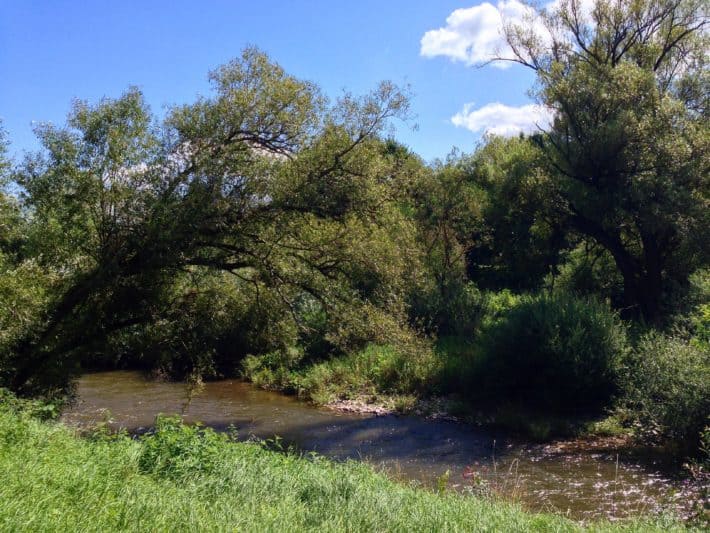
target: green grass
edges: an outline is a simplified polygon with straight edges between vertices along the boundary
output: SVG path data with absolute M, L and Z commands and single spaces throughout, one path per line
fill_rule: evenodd
M 102 435 L 92 438 L 81 438 L 62 425 L 43 422 L 0 406 L 0 531 L 114 531 L 119 530 L 186 531 L 577 531 L 580 526 L 560 516 L 528 513 L 515 505 L 450 493 L 441 494 L 396 483 L 360 463 L 339 464 L 324 459 L 270 451 L 257 444 L 230 442 L 228 436 L 184 426 L 172 418 L 160 421 L 156 434 L 140 440 Z M 682 528 L 671 521 L 634 521 L 615 524 L 598 522 L 588 525 L 591 530 L 664 531 Z
M 260 356 L 249 356 L 243 364 L 244 376 L 258 386 L 288 392 L 294 392 L 301 398 L 319 405 L 324 405 L 339 399 L 363 398 L 380 403 L 397 405 L 416 395 L 426 394 L 435 373 L 437 363 L 434 353 L 429 349 L 420 350 L 414 353 L 398 350 L 391 346 L 370 344 L 361 350 L 320 362 L 303 364 L 293 358 L 271 354 Z

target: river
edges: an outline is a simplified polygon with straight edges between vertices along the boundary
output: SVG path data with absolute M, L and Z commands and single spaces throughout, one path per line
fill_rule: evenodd
M 187 387 L 182 383 L 151 381 L 138 372 L 112 371 L 85 375 L 78 380 L 77 401 L 63 416 L 64 422 L 85 427 L 108 420 L 112 427 L 140 433 L 151 427 L 157 414 L 183 413 L 186 422 L 199 422 L 217 429 L 235 428 L 240 438 L 272 439 L 276 436 L 303 451 L 313 451 L 336 460 L 352 459 L 363 460 L 399 479 L 429 486 L 436 485 L 438 479 L 447 479 L 448 488 L 476 493 L 494 493 L 516 500 L 531 509 L 559 512 L 580 521 L 605 516 L 613 519 L 670 508 L 683 515 L 700 488 L 673 478 L 658 464 L 615 454 L 590 451 L 565 451 L 558 448 L 515 441 L 503 434 L 454 422 L 393 415 L 381 416 L 346 413 L 312 407 L 289 396 L 257 389 L 250 384 L 235 380 L 209 382 L 187 403 Z

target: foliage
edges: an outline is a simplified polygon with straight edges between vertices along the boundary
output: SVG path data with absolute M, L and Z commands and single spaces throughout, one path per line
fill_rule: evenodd
M 417 274 L 417 247 L 409 246 L 415 229 L 392 203 L 398 194 L 398 164 L 380 138 L 391 118 L 407 116 L 408 100 L 399 89 L 387 82 L 362 99 L 346 95 L 330 106 L 315 85 L 292 77 L 259 50 L 249 48 L 237 59 L 210 73 L 215 95 L 172 109 L 162 124 L 152 115 L 139 91 L 133 87 L 118 99 L 105 99 L 96 105 L 76 102 L 65 127 L 44 125 L 36 129 L 44 151 L 26 158 L 12 176 L 23 189 L 23 206 L 32 213 L 31 244 L 27 249 L 45 264 L 66 274 L 67 281 L 36 322 L 33 334 L 22 337 L 13 347 L 12 374 L 5 383 L 25 393 L 66 382 L 76 361 L 106 352 L 107 338 L 132 329 L 152 328 L 158 338 L 168 339 L 170 331 L 185 330 L 184 351 L 209 352 L 210 310 L 191 298 L 199 288 L 189 280 L 204 278 L 206 272 L 226 272 L 251 285 L 252 305 L 265 293 L 270 293 L 268 315 L 278 312 L 291 315 L 298 328 L 296 302 L 306 295 L 317 300 L 329 317 L 372 313 L 370 308 L 400 309 L 406 281 Z M 345 343 L 348 335 L 342 330 L 336 337 Z
M 535 138 L 545 156 L 542 167 L 551 177 L 547 206 L 557 215 L 559 225 L 598 244 L 609 252 L 624 280 L 625 305 L 653 323 L 660 321 L 667 296 L 679 287 L 686 287 L 689 273 L 709 260 L 710 246 L 707 236 L 709 206 L 707 193 L 709 125 L 706 107 L 707 5 L 700 0 L 676 0 L 625 2 L 596 2 L 587 13 L 581 0 L 565 0 L 537 14 L 535 23 L 507 25 L 506 36 L 514 54 L 512 60 L 531 68 L 537 75 L 536 95 L 541 103 L 555 112 L 551 129 Z
M 522 296 L 513 294 L 509 289 L 499 291 L 477 292 L 476 304 L 470 308 L 469 312 L 473 312 L 475 327 L 461 335 L 439 336 L 435 344 L 435 350 L 438 362 L 433 369 L 435 372 L 429 380 L 431 391 L 435 393 L 451 393 L 461 395 L 465 397 L 469 396 L 471 384 L 476 380 L 481 364 L 479 347 L 482 333 L 505 318 L 508 313 L 521 302 Z M 469 406 L 464 410 L 471 411 L 473 407 Z
M 551 275 L 546 279 L 549 289 L 575 294 L 586 297 L 595 296 L 609 302 L 614 308 L 622 308 L 624 303 L 623 298 L 623 279 L 618 272 L 611 256 L 604 248 L 584 242 L 580 244 L 566 254 L 564 262 L 559 266 L 555 275 Z
M 509 139 L 491 137 L 472 155 L 467 164 L 468 178 L 486 193 L 482 205 L 482 223 L 472 229 L 472 246 L 468 253 L 468 270 L 471 277 L 483 288 L 497 290 L 507 288 L 516 291 L 534 290 L 541 287 L 544 277 L 552 271 L 559 260 L 559 252 L 567 246 L 567 236 L 556 215 L 552 192 L 554 187 L 551 177 L 544 167 L 543 154 L 531 139 L 522 137 Z
M 362 349 L 318 363 L 304 365 L 301 352 L 294 350 L 247 357 L 244 362 L 244 373 L 247 378 L 259 385 L 297 393 L 301 398 L 320 404 L 330 404 L 333 400 L 365 397 L 372 399 L 426 392 L 435 373 L 437 362 L 430 345 L 420 340 L 414 340 L 407 345 L 368 345 Z
M 688 301 L 692 307 L 688 313 L 688 317 L 690 321 L 689 328 L 692 333 L 691 343 L 700 349 L 710 350 L 710 269 L 697 270 L 690 278 L 691 287 L 689 294 Z
M 303 351 L 296 348 L 289 348 L 282 350 L 277 350 L 257 355 L 248 355 L 242 362 L 242 376 L 262 388 L 280 390 L 290 394 L 298 391 L 297 385 L 298 379 L 297 371 L 303 359 Z
M 151 322 L 127 328 L 109 338 L 105 356 L 93 355 L 82 364 L 86 367 L 140 366 L 179 380 L 196 373 L 206 377 L 229 376 L 236 374 L 241 361 L 247 354 L 266 352 L 295 344 L 298 338 L 295 325 L 287 319 L 288 315 L 277 295 L 264 288 L 256 299 L 254 286 L 227 273 L 203 271 L 187 276 L 178 276 L 159 301 L 169 302 L 169 307 Z
M 389 394 L 417 393 L 424 390 L 431 375 L 435 362 L 430 347 L 423 344 L 417 349 L 404 350 L 399 347 L 370 345 L 358 353 L 317 365 L 309 369 L 299 382 L 302 391 L 312 398 L 322 398 L 326 395 L 337 397 L 353 397 L 364 392 L 373 395 L 380 393 Z
M 482 324 L 485 327 L 490 326 L 502 319 L 511 310 L 521 303 L 523 296 L 512 293 L 509 289 L 502 289 L 504 290 L 487 292 L 484 295 L 484 314 Z
M 699 349 L 710 350 L 710 304 L 702 304 L 698 306 L 697 313 L 692 316 L 693 327 L 695 333 L 691 342 Z
M 66 406 L 68 397 L 59 395 L 47 395 L 32 399 L 20 399 L 7 389 L 0 388 L 0 410 L 8 412 L 18 416 L 26 417 L 25 416 L 44 421 L 57 419 L 61 413 L 62 409 Z
M 607 406 L 617 390 L 617 368 L 626 350 L 626 334 L 617 317 L 604 305 L 594 300 L 586 300 L 563 294 L 541 295 L 522 297 L 519 303 L 483 332 L 480 342 L 480 357 L 469 387 L 471 394 L 492 400 L 506 400 L 554 410 L 597 410 Z
M 435 368 L 436 373 L 431 380 L 433 390 L 438 393 L 449 394 L 460 394 L 467 396 L 471 382 L 478 369 L 478 350 L 476 342 L 469 337 L 459 336 L 442 336 L 437 339 L 435 348 L 438 364 Z M 470 406 L 466 406 L 463 411 L 471 411 Z
M 481 292 L 473 282 L 466 282 L 462 280 L 448 280 L 443 291 L 437 289 L 434 283 L 416 292 L 413 296 L 410 311 L 414 322 L 426 324 L 428 330 L 433 331 L 440 335 L 473 335 L 479 327 L 485 311 L 485 301 Z
M 198 426 L 184 425 L 179 417 L 163 417 L 159 416 L 156 420 L 155 428 L 149 436 L 144 437 L 142 449 L 138 462 L 139 472 L 153 474 L 176 481 L 187 480 L 193 476 L 201 474 L 218 474 L 219 456 L 225 443 L 229 442 L 228 435 Z
M 37 261 L 31 259 L 16 263 L 0 251 L 0 383 L 4 383 L 14 370 L 12 350 L 18 340 L 35 334 L 38 326 L 38 319 L 49 304 L 56 286 L 61 278 L 58 274 L 41 267 Z
M 18 259 L 19 254 L 24 243 L 27 228 L 21 212 L 19 203 L 10 195 L 2 191 L 2 182 L 0 177 L 0 254 L 6 257 L 14 260 Z
M 427 275 L 423 284 L 413 289 L 411 314 L 416 321 L 423 322 L 424 326 L 441 334 L 459 334 L 472 332 L 476 325 L 477 289 L 473 283 L 467 282 L 466 269 L 466 258 L 472 244 L 472 233 L 480 218 L 482 192 L 472 182 L 466 172 L 464 162 L 458 153 L 452 152 L 444 162 L 436 161 L 430 172 L 422 172 L 413 186 L 410 196 L 411 207 L 418 231 L 418 240 L 424 251 L 424 264 Z
M 683 339 L 652 332 L 642 338 L 626 365 L 623 380 L 624 395 L 622 404 L 630 415 L 641 425 L 640 433 L 655 440 L 669 439 L 692 450 L 699 444 L 700 434 L 710 421 L 710 351 L 704 347 L 691 344 Z

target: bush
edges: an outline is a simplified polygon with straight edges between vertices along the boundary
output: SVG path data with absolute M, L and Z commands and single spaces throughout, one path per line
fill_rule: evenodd
M 479 327 L 485 311 L 486 300 L 484 296 L 474 283 L 455 280 L 448 283 L 443 291 L 438 287 L 432 286 L 414 295 L 410 311 L 412 322 L 422 323 L 428 330 L 444 336 L 472 335 Z
M 642 337 L 627 364 L 624 373 L 624 397 L 622 403 L 641 426 L 646 435 L 675 441 L 693 448 L 697 448 L 702 430 L 709 424 L 710 406 L 710 351 L 685 340 L 653 332 Z
M 484 293 L 484 308 L 483 315 L 481 319 L 481 326 L 485 328 L 489 327 L 506 315 L 507 313 L 521 302 L 522 296 L 513 293 L 508 289 L 504 289 L 500 291 L 492 291 Z
M 0 249 L 0 387 L 11 383 L 16 364 L 14 350 L 18 342 L 39 329 L 43 323 L 45 310 L 56 286 L 60 284 L 61 278 L 58 274 L 36 262 L 30 260 L 14 264 Z M 61 374 L 69 374 L 75 369 L 66 364 L 55 372 Z
M 690 278 L 689 300 L 694 306 L 692 310 L 688 315 L 690 323 L 690 329 L 693 335 L 691 342 L 699 349 L 710 350 L 710 269 L 703 269 L 695 272 Z
M 607 405 L 617 390 L 617 370 L 620 359 L 626 351 L 626 333 L 618 318 L 608 307 L 597 301 L 580 299 L 566 294 L 522 296 L 518 304 L 483 330 L 479 345 L 480 351 L 469 388 L 476 396 L 497 401 L 502 399 L 521 402 L 527 405 L 557 411 L 583 410 L 595 411 Z
M 159 416 L 156 420 L 156 426 L 153 433 L 144 437 L 142 449 L 138 462 L 139 470 L 143 473 L 155 474 L 161 477 L 177 480 L 191 477 L 197 474 L 210 473 L 217 473 L 217 467 L 225 443 L 229 441 L 228 436 L 200 426 L 191 426 L 183 424 L 179 417 L 165 417 Z
M 295 346 L 280 350 L 276 350 L 258 355 L 248 355 L 242 362 L 242 375 L 259 387 L 278 390 L 289 393 L 297 392 L 296 385 L 297 381 L 295 371 L 302 363 L 303 351 Z
M 438 365 L 436 379 L 434 384 L 434 391 L 441 394 L 456 393 L 467 390 L 470 383 L 472 369 L 476 366 L 476 346 L 471 337 L 453 336 L 438 337 L 435 344 L 435 350 L 438 360 Z
M 41 420 L 49 420 L 58 418 L 70 398 L 59 394 L 48 394 L 42 397 L 37 397 L 32 399 L 24 398 L 19 398 L 13 394 L 10 390 L 0 387 L 0 411 L 10 412 L 29 416 Z
M 239 372 L 242 360 L 250 353 L 265 353 L 278 350 L 297 341 L 296 329 L 277 294 L 263 287 L 257 303 L 252 285 L 227 274 L 202 271 L 181 278 L 166 288 L 159 298 L 163 306 L 154 320 L 122 330 L 110 338 L 102 357 L 91 351 L 83 362 L 85 368 L 138 367 L 161 373 L 175 379 L 186 379 L 196 374 L 206 377 L 233 376 Z

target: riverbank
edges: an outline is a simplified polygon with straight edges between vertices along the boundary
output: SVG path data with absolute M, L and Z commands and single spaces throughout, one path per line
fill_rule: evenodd
M 363 349 L 325 360 L 311 361 L 273 355 L 249 356 L 242 362 L 241 376 L 261 388 L 293 395 L 316 406 L 347 412 L 379 415 L 405 414 L 437 419 L 462 421 L 475 426 L 499 429 L 526 439 L 542 442 L 558 439 L 606 439 L 612 442 L 623 441 L 624 448 L 660 446 L 680 460 L 692 457 L 702 460 L 710 442 L 710 432 L 700 432 L 707 417 L 707 355 L 692 344 L 676 339 L 656 336 L 643 341 L 633 357 L 611 369 L 620 388 L 615 398 L 593 408 L 564 402 L 545 405 L 525 400 L 512 394 L 481 394 L 476 376 L 484 367 L 482 349 L 475 341 L 459 337 L 442 337 L 429 349 L 414 350 L 406 354 L 391 346 L 369 345 Z M 642 372 L 631 372 L 632 359 L 642 361 L 649 366 Z M 539 396 L 551 395 L 557 385 L 540 387 Z M 523 381 L 519 388 L 526 389 Z
M 419 489 L 392 481 L 365 465 L 353 462 L 337 463 L 313 456 L 306 457 L 269 450 L 256 443 L 232 443 L 227 435 L 185 426 L 170 418 L 159 423 L 155 433 L 138 440 L 100 433 L 83 439 L 61 424 L 43 422 L 0 406 L 0 529 L 11 531 L 60 530 L 140 530 L 341 531 L 411 531 L 579 531 L 583 527 L 559 515 L 527 513 L 516 505 L 492 499 Z M 682 531 L 683 525 L 668 518 L 643 518 L 614 523 L 598 522 L 586 524 L 595 531 Z
M 307 454 L 313 452 L 336 461 L 356 460 L 366 462 L 398 481 L 434 489 L 448 479 L 447 488 L 458 491 L 495 494 L 497 498 L 514 501 L 533 511 L 559 513 L 574 520 L 587 522 L 604 518 L 617 520 L 626 517 L 665 512 L 684 518 L 695 516 L 700 495 L 698 482 L 678 478 L 679 465 L 658 465 L 653 458 L 602 448 L 596 443 L 564 440 L 564 448 L 511 436 L 510 432 L 434 418 L 407 416 L 377 416 L 314 407 L 291 396 L 262 390 L 242 381 L 228 380 L 205 382 L 194 395 L 184 383 L 151 380 L 137 372 L 116 371 L 84 375 L 77 383 L 75 403 L 61 415 L 65 423 L 83 429 L 104 424 L 116 431 L 122 428 L 133 434 L 144 434 L 152 428 L 159 413 L 179 413 L 186 423 L 201 422 L 220 431 L 236 431 L 240 440 L 273 440 L 277 434 L 281 444 Z

